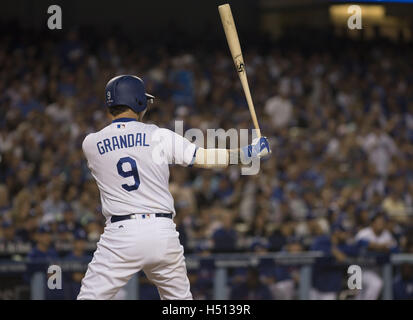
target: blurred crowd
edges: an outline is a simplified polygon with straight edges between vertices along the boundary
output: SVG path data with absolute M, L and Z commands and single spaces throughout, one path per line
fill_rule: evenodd
M 413 52 L 410 45 L 382 40 L 361 42 L 337 37 L 318 41 L 282 39 L 275 45 L 268 43 L 246 47 L 244 54 L 249 82 L 262 132 L 269 138 L 273 152 L 271 158 L 262 162 L 260 174 L 244 177 L 237 166 L 215 171 L 171 166 L 170 189 L 174 197 L 177 214 L 175 220 L 185 252 L 206 255 L 216 252 L 298 252 L 310 250 L 322 251 L 339 262 L 353 256 L 397 252 L 413 253 Z M 178 50 L 165 47 L 141 46 L 113 37 L 91 40 L 74 29 L 57 37 L 34 37 L 29 33 L 1 34 L 0 43 L 0 246 L 12 242 L 31 243 L 27 257 L 12 256 L 7 259 L 31 259 L 63 257 L 86 259 L 91 257 L 87 245 L 96 243 L 104 227 L 98 189 L 89 172 L 80 146 L 86 134 L 103 128 L 109 122 L 104 105 L 104 86 L 109 79 L 118 74 L 136 74 L 144 79 L 148 91 L 157 98 L 146 114 L 146 121 L 174 130 L 175 120 L 183 120 L 185 128 L 216 129 L 252 129 L 251 117 L 228 49 L 223 46 L 208 49 Z M 261 269 L 233 270 L 231 282 L 233 298 L 294 299 L 299 274 L 295 268 L 265 267 Z M 319 265 L 320 272 L 314 272 L 312 294 L 314 298 L 336 298 L 342 287 L 343 270 Z M 404 265 L 397 273 L 394 291 L 397 298 L 413 298 L 413 271 Z M 195 297 L 209 298 L 210 269 L 190 274 Z M 366 277 L 366 299 L 378 299 L 382 289 L 382 278 L 373 266 Z M 79 284 L 82 275 L 75 274 L 73 280 Z

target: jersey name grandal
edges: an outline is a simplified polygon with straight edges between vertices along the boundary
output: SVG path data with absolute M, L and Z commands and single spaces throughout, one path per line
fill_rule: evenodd
M 111 138 L 107 138 L 97 143 L 97 148 L 100 154 L 102 155 L 108 152 L 113 151 L 119 149 L 141 146 L 145 147 L 149 147 L 149 144 L 146 143 L 146 133 L 137 133 L 135 134 L 128 134 L 116 136 L 112 136 Z

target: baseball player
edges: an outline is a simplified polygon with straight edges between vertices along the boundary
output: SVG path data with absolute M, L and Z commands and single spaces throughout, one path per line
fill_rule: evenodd
M 207 149 L 199 148 L 188 140 L 172 131 L 141 122 L 149 104 L 155 99 L 152 95 L 145 93 L 144 83 L 139 77 L 128 75 L 122 75 L 112 79 L 106 84 L 105 94 L 107 107 L 113 122 L 98 132 L 87 135 L 83 142 L 82 147 L 90 169 L 100 191 L 102 212 L 106 219 L 106 225 L 82 283 L 78 299 L 112 299 L 134 274 L 142 270 L 150 281 L 156 285 L 161 299 L 165 300 L 178 299 L 192 299 L 183 252 L 173 220 L 175 215 L 174 202 L 168 189 L 169 171 L 169 164 L 177 164 L 188 167 L 193 166 L 207 168 L 226 167 L 234 157 L 244 162 L 249 159 L 260 158 L 270 153 L 269 143 L 265 137 L 255 138 L 252 144 L 240 149 Z

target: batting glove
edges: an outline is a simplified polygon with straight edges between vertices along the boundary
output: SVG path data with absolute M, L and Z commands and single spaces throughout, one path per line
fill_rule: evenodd
M 261 137 L 259 138 L 255 138 L 250 145 L 241 148 L 241 153 L 244 160 L 250 160 L 254 158 L 261 158 L 266 156 L 270 154 L 272 152 L 271 151 L 268 140 L 266 137 Z

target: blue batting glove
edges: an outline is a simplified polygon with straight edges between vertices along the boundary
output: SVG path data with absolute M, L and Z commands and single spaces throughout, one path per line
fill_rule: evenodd
M 243 158 L 248 160 L 250 159 L 257 158 L 261 158 L 271 153 L 271 152 L 268 140 L 266 137 L 261 137 L 253 140 L 251 144 L 242 148 L 241 149 Z

